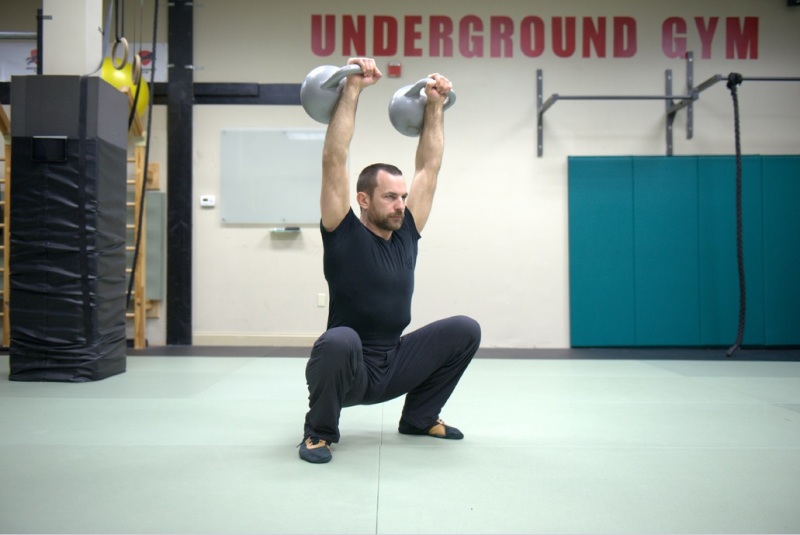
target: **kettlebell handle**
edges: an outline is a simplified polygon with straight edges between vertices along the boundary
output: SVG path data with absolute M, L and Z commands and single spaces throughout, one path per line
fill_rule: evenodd
M 361 66 L 356 64 L 350 64 L 340 68 L 327 79 L 320 84 L 320 89 L 332 89 L 336 87 L 342 79 L 352 74 L 357 74 L 362 72 Z
M 428 82 L 433 81 L 433 78 L 425 78 L 420 80 L 410 87 L 408 91 L 405 94 L 406 97 L 413 98 L 419 98 L 422 90 L 426 86 Z M 456 98 L 456 93 L 452 90 L 447 94 L 447 98 L 444 104 L 443 110 L 445 110 L 452 106 L 455 102 Z

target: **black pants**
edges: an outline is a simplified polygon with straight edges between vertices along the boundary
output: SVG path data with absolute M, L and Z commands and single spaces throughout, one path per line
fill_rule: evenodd
M 467 316 L 456 316 L 432 323 L 402 337 L 397 347 L 389 351 L 376 351 L 362 347 L 361 340 L 354 330 L 346 327 L 333 328 L 322 334 L 314 344 L 306 369 L 306 378 L 309 390 L 309 410 L 305 419 L 304 436 L 316 436 L 333 444 L 339 440 L 339 421 L 341 409 L 345 407 L 380 403 L 407 394 L 401 417 L 408 423 L 418 428 L 428 428 L 435 424 L 440 412 L 452 393 L 479 346 L 481 334 L 479 324 Z

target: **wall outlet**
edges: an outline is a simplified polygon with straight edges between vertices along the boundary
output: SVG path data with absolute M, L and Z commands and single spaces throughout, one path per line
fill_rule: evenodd
M 214 207 L 216 203 L 216 200 L 214 195 L 201 195 L 200 198 L 200 206 L 203 207 Z

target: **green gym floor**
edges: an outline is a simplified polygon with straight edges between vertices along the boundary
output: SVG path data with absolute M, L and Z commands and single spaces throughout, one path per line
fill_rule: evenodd
M 297 458 L 307 400 L 304 381 L 305 351 L 288 348 L 152 348 L 128 353 L 126 373 L 100 381 L 80 384 L 9 382 L 9 356 L 0 354 L 0 533 L 256 534 L 261 533 L 636 533 L 641 534 L 800 533 L 800 350 L 742 350 L 729 360 L 721 350 L 480 350 L 441 416 L 466 434 L 463 442 L 399 435 L 396 431 L 402 400 L 342 411 L 341 438 L 328 465 L 311 465 Z

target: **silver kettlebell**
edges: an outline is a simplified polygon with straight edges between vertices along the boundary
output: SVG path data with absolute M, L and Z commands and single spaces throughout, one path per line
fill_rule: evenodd
M 423 125 L 424 111 L 427 100 L 427 96 L 423 90 L 431 78 L 424 78 L 414 84 L 405 86 L 396 91 L 389 103 L 389 115 L 390 121 L 397 131 L 404 135 L 411 137 L 419 136 Z M 448 109 L 456 102 L 456 93 L 452 90 L 448 94 L 443 109 Z
M 308 74 L 301 86 L 300 93 L 301 104 L 309 116 L 316 121 L 325 124 L 329 123 L 334 109 L 341 93 L 345 78 L 349 75 L 362 73 L 361 67 L 355 63 L 341 67 L 329 65 L 317 67 Z

